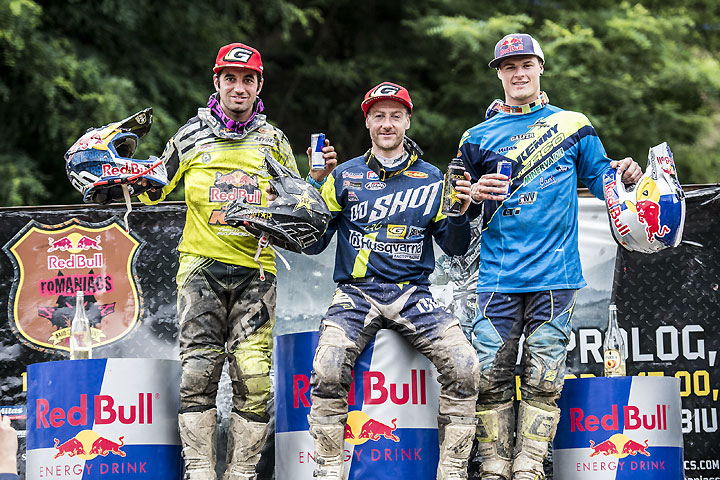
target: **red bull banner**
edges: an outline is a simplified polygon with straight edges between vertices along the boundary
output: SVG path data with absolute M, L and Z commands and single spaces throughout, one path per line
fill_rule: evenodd
M 558 405 L 561 409 L 561 418 L 553 445 L 553 470 L 555 480 L 613 480 L 632 479 L 683 480 L 683 453 L 682 414 L 679 379 L 664 377 L 602 377 L 604 378 L 567 379 Z
M 130 359 L 95 359 L 41 363 L 28 366 L 29 384 L 27 396 L 27 455 L 26 478 L 32 480 L 52 478 L 56 480 L 117 479 L 178 480 L 182 473 L 181 450 L 177 424 L 179 401 L 180 363 L 172 360 Z
M 430 361 L 411 347 L 399 334 L 390 330 L 380 330 L 374 341 L 369 344 L 358 359 L 353 372 L 354 379 L 349 396 L 349 411 L 345 434 L 345 451 L 346 479 L 392 479 L 435 480 L 438 458 L 437 409 L 440 386 L 436 379 L 437 373 Z M 307 415 L 310 411 L 310 377 L 315 349 L 318 342 L 318 332 L 306 332 L 275 337 L 276 399 L 276 479 L 313 479 L 312 473 L 315 466 L 313 441 L 308 431 Z

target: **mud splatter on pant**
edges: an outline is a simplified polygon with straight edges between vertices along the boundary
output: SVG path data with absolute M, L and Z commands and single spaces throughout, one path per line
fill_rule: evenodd
M 272 349 L 272 331 L 275 321 L 276 284 L 274 275 L 266 273 L 266 281 L 260 281 L 258 269 L 226 264 L 202 257 L 183 255 L 177 277 L 178 291 L 178 313 L 180 325 L 180 353 L 182 362 L 181 397 L 181 412 L 202 411 L 215 407 L 218 384 L 225 359 L 229 358 L 229 370 L 233 391 L 233 411 L 252 421 L 267 422 L 269 418 L 266 409 L 271 387 L 269 375 Z
M 412 346 L 431 360 L 438 370 L 441 387 L 439 402 L 439 415 L 474 418 L 479 370 L 476 354 L 464 334 L 457 319 L 442 309 L 433 298 L 427 286 L 419 285 L 402 285 L 386 283 L 359 283 L 355 284 L 339 284 L 331 305 L 322 323 L 320 337 L 314 360 L 311 381 L 312 406 L 310 415 L 315 418 L 346 414 L 348 393 L 352 380 L 351 372 L 357 358 L 368 343 L 381 328 L 392 329 L 404 336 Z

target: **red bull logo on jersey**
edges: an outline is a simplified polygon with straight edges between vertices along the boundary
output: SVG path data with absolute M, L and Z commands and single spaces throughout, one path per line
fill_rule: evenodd
M 216 172 L 214 184 L 209 190 L 209 202 L 228 202 L 238 199 L 242 199 L 251 204 L 259 205 L 261 202 L 261 196 L 262 192 L 259 188 L 259 181 L 256 175 L 250 175 L 241 169 L 237 169 L 227 173 Z

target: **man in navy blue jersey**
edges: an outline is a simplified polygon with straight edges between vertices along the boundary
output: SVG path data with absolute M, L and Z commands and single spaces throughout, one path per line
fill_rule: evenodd
M 338 234 L 334 279 L 338 284 L 333 300 L 321 325 L 319 343 L 314 359 L 311 386 L 312 407 L 308 419 L 316 450 L 316 476 L 334 480 L 344 479 L 343 468 L 344 435 L 348 408 L 347 401 L 355 360 L 381 327 L 393 329 L 402 335 L 419 351 L 432 361 L 440 373 L 441 393 L 439 400 L 438 424 L 440 441 L 440 457 L 437 479 L 467 478 L 467 465 L 475 430 L 474 412 L 477 395 L 478 364 L 475 352 L 463 333 L 459 321 L 440 307 L 430 294 L 428 276 L 434 269 L 433 238 L 449 255 L 465 253 L 470 241 L 469 223 L 465 212 L 470 202 L 468 180 L 458 180 L 458 197 L 462 202 L 461 215 L 449 218 L 441 213 L 443 175 L 437 168 L 421 159 L 422 151 L 405 133 L 409 127 L 413 107 L 408 91 L 400 85 L 384 82 L 369 91 L 361 105 L 373 145 L 366 153 L 340 165 L 325 180 L 320 189 L 333 217 L 323 238 L 305 251 L 315 255 L 324 250 L 334 234 Z
M 540 77 L 544 70 L 544 55 L 537 41 L 528 34 L 509 34 L 496 44 L 494 58 L 488 65 L 496 69 L 505 93 L 505 101 L 497 100 L 488 108 L 485 121 L 465 132 L 460 141 L 459 155 L 473 179 L 471 217 L 483 212 L 483 224 L 473 344 L 478 353 L 481 370 L 477 433 L 484 480 L 534 480 L 544 478 L 543 462 L 560 417 L 556 402 L 562 389 L 565 372 L 566 349 L 571 333 L 571 317 L 578 289 L 584 286 L 578 250 L 578 225 L 577 178 L 597 197 L 603 199 L 602 175 L 611 165 L 623 172 L 623 183 L 634 183 L 642 176 L 641 168 L 630 157 L 617 162 L 609 159 L 596 132 L 584 114 L 563 110 L 548 103 L 547 95 L 540 90 Z M 520 336 L 524 333 L 525 339 L 522 355 L 521 398 L 517 423 L 517 441 L 512 441 L 516 423 L 513 406 L 515 366 Z M 500 162 L 510 162 L 511 177 L 499 173 Z

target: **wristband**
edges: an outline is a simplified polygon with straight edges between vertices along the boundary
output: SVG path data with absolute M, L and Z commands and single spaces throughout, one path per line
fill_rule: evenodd
M 311 185 L 317 189 L 320 190 L 328 178 L 326 177 L 320 182 L 318 182 L 308 174 L 306 181 Z

